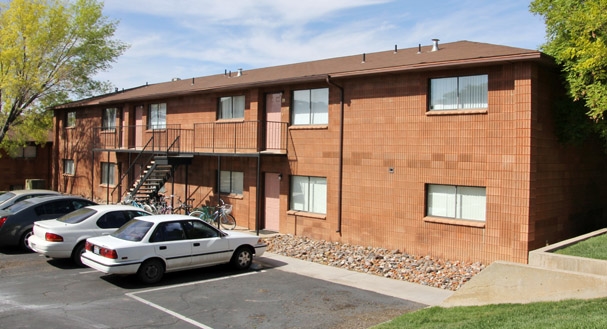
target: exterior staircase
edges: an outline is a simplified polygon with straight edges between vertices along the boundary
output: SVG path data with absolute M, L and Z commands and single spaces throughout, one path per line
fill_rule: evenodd
M 135 181 L 128 194 L 132 200 L 135 200 L 140 202 L 147 201 L 157 193 L 172 176 L 176 167 L 170 164 L 166 156 L 156 156 L 146 165 L 146 169 L 141 174 L 140 178 Z

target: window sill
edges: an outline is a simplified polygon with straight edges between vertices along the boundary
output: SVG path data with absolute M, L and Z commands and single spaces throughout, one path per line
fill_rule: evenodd
M 319 130 L 328 129 L 328 125 L 294 125 L 287 128 L 290 130 Z
M 228 193 L 221 192 L 221 196 L 226 198 L 233 199 L 242 200 L 244 199 L 244 195 L 240 194 L 236 194 Z
M 455 115 L 461 115 L 482 114 L 487 114 L 489 110 L 485 109 L 462 109 L 460 110 L 430 110 L 426 112 L 426 116 L 434 116 Z
M 102 131 L 99 133 L 104 134 L 114 134 L 116 133 L 116 129 L 108 129 L 104 130 L 100 130 Z
M 302 217 L 306 217 L 316 219 L 322 220 L 326 220 L 326 214 L 320 214 L 307 212 L 294 210 L 289 210 L 288 212 L 287 210 L 287 215 Z
M 216 123 L 241 123 L 245 121 L 244 118 L 231 118 L 229 119 L 218 119 L 217 118 Z
M 459 219 L 427 216 L 422 220 L 425 222 L 432 223 L 447 224 L 452 225 L 472 227 L 479 228 L 485 228 L 487 222 L 483 221 L 479 221 Z
M 98 185 L 102 188 L 113 188 L 116 186 L 114 185 L 102 184 Z
M 74 177 L 75 175 L 71 173 L 63 173 L 63 175 L 62 173 L 63 177 Z

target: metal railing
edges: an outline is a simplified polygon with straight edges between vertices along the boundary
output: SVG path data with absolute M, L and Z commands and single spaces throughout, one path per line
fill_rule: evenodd
M 193 125 L 193 129 L 185 129 L 178 125 L 166 125 L 161 128 L 157 127 L 150 129 L 143 125 L 131 126 L 123 126 L 110 130 L 99 127 L 94 129 L 95 150 L 143 150 L 147 144 L 146 151 L 153 152 L 188 153 L 254 153 L 264 151 L 286 152 L 288 136 L 287 132 L 288 126 L 287 122 L 233 121 L 220 121 L 208 123 L 197 123 Z

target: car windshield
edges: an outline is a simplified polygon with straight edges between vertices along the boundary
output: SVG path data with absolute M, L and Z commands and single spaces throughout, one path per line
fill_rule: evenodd
M 80 223 L 94 214 L 98 212 L 97 211 L 87 208 L 82 208 L 77 210 L 76 210 L 60 217 L 57 220 L 61 222 L 72 224 Z
M 153 223 L 151 222 L 136 219 L 132 219 L 121 227 L 115 232 L 111 235 L 117 238 L 130 241 L 141 241 L 143 238 L 153 225 Z
M 0 204 L 10 199 L 15 196 L 15 194 L 11 192 L 8 192 L 1 195 L 0 196 Z

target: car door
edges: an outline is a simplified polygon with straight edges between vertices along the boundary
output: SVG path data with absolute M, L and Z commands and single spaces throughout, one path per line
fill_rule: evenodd
M 228 242 L 221 232 L 199 220 L 193 220 L 189 221 L 184 221 L 185 232 L 192 247 L 192 266 L 204 266 L 225 263 L 229 262 L 232 255 L 232 251 L 230 251 Z
M 186 239 L 186 235 L 180 221 L 173 221 L 171 222 L 163 222 L 158 224 L 150 239 L 150 243 L 154 246 L 155 254 L 165 259 L 167 271 L 188 267 L 191 262 L 191 254 L 192 250 L 190 241 Z

